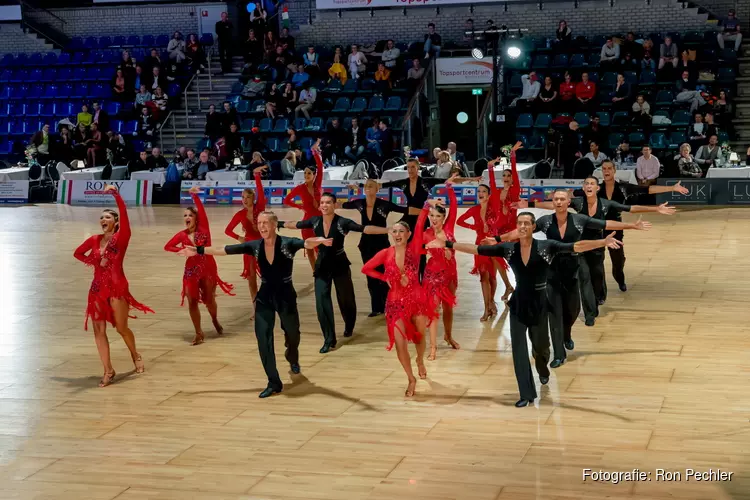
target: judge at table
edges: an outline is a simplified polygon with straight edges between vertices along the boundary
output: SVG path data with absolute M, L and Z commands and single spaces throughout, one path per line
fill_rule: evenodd
M 168 163 L 165 157 L 161 153 L 161 149 L 155 146 L 152 150 L 152 154 L 147 160 L 147 164 L 150 170 L 161 169 L 165 169 L 168 167 Z
M 138 159 L 131 160 L 128 165 L 128 171 L 131 175 L 136 172 L 144 171 L 148 171 L 149 169 L 147 161 L 148 159 L 148 155 L 146 151 L 140 151 Z

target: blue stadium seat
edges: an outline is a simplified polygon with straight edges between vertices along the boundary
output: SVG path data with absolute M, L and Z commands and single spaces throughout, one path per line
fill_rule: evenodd
M 715 49 L 706 47 L 702 49 L 699 53 L 698 59 L 700 63 L 714 64 L 717 59 L 717 53 Z
M 55 68 L 47 68 L 43 70 L 41 80 L 43 82 L 51 82 L 56 81 L 57 77 L 57 69 Z
M 642 71 L 641 74 L 639 84 L 641 86 L 652 86 L 656 84 L 656 73 L 652 71 Z
M 584 54 L 578 53 L 572 55 L 570 59 L 569 64 L 571 68 L 581 68 L 587 65 L 587 62 Z
M 121 129 L 121 133 L 128 135 L 131 135 L 135 133 L 138 129 L 138 123 L 135 119 L 130 121 L 125 122 L 124 121 Z
M 580 127 L 586 127 L 589 125 L 590 121 L 590 116 L 585 112 L 580 112 L 576 113 L 573 119 L 578 123 Z
M 727 47 L 720 51 L 719 60 L 724 62 L 728 64 L 737 64 L 737 54 L 733 48 Z
M 679 148 L 679 146 L 687 142 L 688 142 L 687 135 L 684 131 L 675 131 L 670 132 L 669 136 L 668 145 L 670 149 L 674 149 Z
M 312 138 L 310 137 L 303 137 L 300 141 L 300 148 L 302 151 L 306 151 L 310 150 L 314 142 Z
M 609 112 L 603 111 L 599 112 L 597 112 L 597 116 L 599 117 L 600 121 L 600 126 L 605 127 L 609 127 L 610 125 L 610 116 Z
M 122 132 L 123 122 L 124 121 L 117 119 L 111 120 L 110 127 L 113 132 L 120 133 Z
M 112 37 L 108 36 L 101 36 L 98 42 L 98 48 L 103 49 L 108 48 L 113 45 Z
M 608 86 L 613 87 L 616 85 L 617 79 L 617 73 L 613 72 L 607 72 L 602 75 L 601 84 L 603 86 Z
M 77 66 L 82 65 L 87 57 L 87 53 L 81 52 L 75 52 L 71 57 L 70 64 Z
M 295 129 L 299 131 L 305 129 L 307 125 L 307 120 L 304 118 L 300 117 L 295 119 L 294 124 Z
M 518 129 L 531 129 L 534 123 L 533 120 L 533 116 L 529 113 L 524 113 L 518 116 L 516 127 Z
M 168 35 L 158 35 L 155 41 L 155 45 L 163 50 L 166 49 L 167 45 L 169 44 L 170 36 Z
M 9 140 L 3 140 L 1 141 L 0 142 L 0 155 L 4 155 L 5 156 L 10 155 L 13 151 L 13 141 Z M 0 135 L 2 135 L 2 130 L 0 130 Z M 7 123 L 6 126 L 7 128 Z M 6 133 L 7 135 L 7 130 Z
M 113 117 L 119 114 L 121 109 L 121 103 L 116 101 L 111 101 L 106 104 L 105 109 L 105 110 L 110 117 Z
M 118 47 L 122 47 L 128 45 L 126 37 L 121 35 L 119 35 L 114 37 L 111 46 Z
M 24 69 L 20 69 L 13 71 L 9 82 L 15 83 L 19 83 L 26 82 L 29 80 L 29 71 Z
M 43 65 L 44 63 L 44 58 L 45 54 L 41 53 L 33 53 L 35 54 L 31 54 L 28 61 L 28 65 L 31 66 L 38 67 Z
M 595 83 L 598 83 L 599 81 L 599 76 L 598 72 L 594 71 L 587 71 L 587 72 L 589 76 L 589 80 Z
M 83 83 L 79 83 L 74 85 L 70 97 L 83 99 L 89 96 L 89 88 L 88 84 Z
M 552 120 L 552 115 L 548 113 L 542 113 L 538 114 L 534 124 L 534 128 L 538 129 L 542 129 L 546 130 L 550 127 Z
M 83 48 L 86 49 L 90 50 L 94 50 L 98 48 L 98 40 L 96 37 L 90 36 L 85 39 L 83 43 Z
M 1 72 L 0 73 L 0 83 L 9 83 L 12 75 L 12 70 L 8 69 L 6 69 Z
M 45 91 L 43 95 L 42 94 L 42 99 L 54 99 L 58 97 L 59 93 L 59 89 L 58 85 L 54 84 L 49 84 L 45 86 Z
M 178 96 L 181 92 L 181 88 L 179 83 L 171 83 L 168 88 L 168 90 L 167 95 L 172 96 Z
M 516 94 L 520 94 L 522 90 L 522 86 L 521 75 L 520 73 L 515 72 L 511 74 L 510 83 L 510 93 L 515 95 Z
M 59 55 L 55 64 L 59 66 L 63 66 L 71 63 L 71 57 L 70 53 L 64 52 Z
M 368 105 L 366 97 L 358 97 L 354 99 L 354 100 L 350 109 L 351 113 L 361 113 L 365 111 Z
M 140 36 L 136 35 L 131 35 L 127 38 L 126 45 L 134 47 L 138 47 L 141 45 L 141 41 Z
M 45 87 L 41 84 L 37 84 L 30 86 L 27 95 L 27 99 L 39 100 L 45 91 Z
M 249 109 L 249 113 L 254 113 L 258 112 L 256 110 L 260 108 L 265 109 L 266 102 L 262 99 L 260 99 L 253 101 L 253 102 Z
M 358 89 L 358 85 L 357 80 L 352 79 L 348 79 L 344 85 L 341 92 L 343 93 L 352 94 L 356 93 Z
M 28 92 L 28 86 L 24 85 L 18 85 L 13 88 L 10 98 L 15 99 L 26 99 Z
M 369 111 L 376 112 L 382 111 L 385 105 L 383 98 L 379 96 L 375 96 L 370 99 L 368 109 Z
M 40 110 L 40 116 L 45 117 L 51 117 L 55 116 L 55 103 L 52 101 L 46 101 L 41 104 Z
M 314 117 L 310 119 L 309 125 L 315 130 L 323 130 L 323 122 L 322 118 L 318 117 Z
M 82 37 L 72 37 L 68 46 L 69 51 L 70 50 L 80 50 L 84 48 L 84 41 Z
M 249 113 L 250 106 L 250 102 L 246 100 L 243 99 L 238 102 L 236 106 L 236 110 L 238 114 L 245 114 Z
M 533 58 L 532 67 L 534 69 L 541 69 L 548 68 L 550 64 L 550 60 L 549 55 L 545 54 L 538 54 Z
M 661 90 L 656 94 L 655 105 L 658 106 L 662 106 L 667 107 L 671 106 L 674 102 L 674 96 L 671 91 L 667 90 Z
M 345 97 L 339 97 L 336 101 L 335 105 L 332 111 L 335 112 L 345 112 L 349 110 L 351 106 L 351 102 L 349 98 Z
M 214 43 L 214 39 L 212 34 L 210 33 L 203 33 L 205 34 L 201 35 L 200 40 L 201 45 L 206 46 L 212 46 Z
M 691 115 L 688 111 L 684 110 L 676 110 L 672 117 L 672 128 L 685 128 L 689 126 L 691 121 Z
M 565 68 L 569 65 L 569 60 L 567 54 L 559 54 L 554 57 L 550 67 L 554 68 Z
M 608 139 L 608 145 L 610 150 L 614 151 L 623 143 L 624 139 L 624 134 L 620 133 L 610 133 Z
M 376 81 L 372 78 L 368 77 L 361 79 L 361 91 L 366 92 L 374 92 L 377 86 Z
M 273 130 L 275 132 L 286 132 L 289 127 L 289 121 L 285 118 L 278 118 L 275 123 Z
M 734 68 L 728 67 L 722 67 L 718 69 L 717 81 L 720 83 L 727 84 L 734 83 L 736 79 L 736 72 Z
M 240 131 L 242 133 L 250 133 L 252 132 L 252 128 L 255 127 L 255 120 L 250 118 L 246 119 L 244 119 L 241 124 Z
M 388 98 L 388 99 L 384 108 L 385 111 L 399 111 L 401 108 L 401 98 L 398 96 L 392 96 Z
M 9 101 L 6 106 L 6 115 L 15 118 L 23 115 L 24 111 L 23 106 L 21 101 Z
M 644 134 L 640 132 L 633 132 L 629 134 L 628 141 L 630 143 L 631 147 L 640 148 L 646 143 L 646 139 Z
M 268 151 L 275 152 L 279 151 L 279 139 L 275 137 L 271 137 L 266 140 L 265 144 Z
M 624 71 L 623 74 L 626 83 L 632 87 L 638 84 L 638 77 L 636 72 L 634 71 Z
M 56 106 L 56 115 L 60 116 L 61 111 L 63 116 L 65 116 L 75 118 L 75 117 L 80 109 L 76 102 L 70 101 L 61 101 L 59 111 Z
M 594 68 L 598 67 L 600 62 L 600 52 L 594 52 L 589 56 L 588 63 L 589 67 Z
M 721 130 L 720 130 L 718 134 L 718 138 L 719 144 L 724 144 L 729 142 L 729 135 L 727 131 Z
M 665 134 L 661 132 L 653 132 L 649 138 L 649 144 L 652 149 L 657 150 L 662 150 L 667 148 L 667 142 Z
M 74 80 L 73 75 L 73 67 L 63 67 L 57 70 L 57 82 L 72 81 Z
M 259 131 L 262 132 L 269 132 L 272 130 L 273 126 L 273 120 L 270 118 L 264 118 L 260 121 L 259 126 Z
M 143 35 L 141 45 L 148 48 L 148 49 L 155 48 L 156 43 L 155 41 L 155 37 L 152 35 Z
M 611 127 L 616 128 L 623 128 L 628 126 L 630 122 L 630 118 L 629 113 L 624 111 L 616 112 L 612 115 Z
M 21 53 L 16 55 L 15 60 L 15 65 L 18 66 L 26 66 L 28 63 L 29 57 L 26 53 Z

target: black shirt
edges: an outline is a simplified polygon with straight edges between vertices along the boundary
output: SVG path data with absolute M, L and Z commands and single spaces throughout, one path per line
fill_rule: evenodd
M 265 244 L 263 239 L 249 241 L 239 244 L 225 246 L 226 253 L 230 255 L 241 254 L 253 254 L 257 262 L 261 277 L 261 285 L 256 299 L 262 302 L 267 301 L 274 295 L 278 293 L 289 293 L 289 289 L 294 293 L 292 282 L 293 262 L 295 253 L 304 248 L 304 241 L 299 238 L 276 235 L 273 263 L 269 263 L 266 257 Z
M 410 189 L 410 179 L 406 179 L 382 183 L 381 187 L 385 188 L 394 187 L 400 189 L 406 198 L 407 202 L 407 207 L 412 207 L 421 210 L 429 197 L 431 188 L 436 185 L 444 183 L 446 179 L 428 178 L 420 177 L 417 179 L 415 191 L 412 193 Z M 419 215 L 410 215 L 407 210 L 406 214 L 402 220 L 409 222 L 412 230 L 414 229 L 413 225 Z
M 606 226 L 606 221 L 595 219 L 586 215 L 568 213 L 566 227 L 564 235 L 560 234 L 560 231 L 556 214 L 545 215 L 537 219 L 536 226 L 536 232 L 542 232 L 550 240 L 558 241 L 564 243 L 574 243 L 583 239 L 584 231 L 588 228 L 594 230 L 602 231 Z M 578 263 L 577 254 L 572 254 L 556 260 L 554 265 L 551 267 L 554 272 L 548 277 L 552 280 L 558 279 L 566 283 L 570 279 L 575 277 L 578 267 Z
M 351 264 L 347 257 L 344 249 L 345 237 L 350 232 L 363 232 L 364 226 L 336 214 L 331 223 L 329 233 L 325 234 L 323 216 L 315 216 L 296 223 L 296 229 L 312 229 L 317 237 L 332 238 L 333 242 L 331 246 L 319 245 L 318 250 L 318 256 L 315 265 L 315 276 L 324 278 L 333 276 L 341 272 L 346 272 Z
M 616 220 L 609 217 L 620 217 L 620 212 L 625 211 L 629 212 L 631 207 L 602 197 L 597 197 L 597 207 L 594 215 L 590 215 L 587 199 L 584 195 L 583 197 L 576 197 L 571 200 L 571 207 L 579 214 L 592 217 L 592 218 L 604 221 L 609 220 Z M 585 227 L 582 239 L 587 240 L 595 240 L 603 238 L 603 231 L 595 228 Z M 616 212 L 617 215 L 610 216 L 610 212 Z
M 228 43 L 227 42 L 231 43 L 233 28 L 231 21 L 223 22 L 225 21 L 218 21 L 215 26 L 215 31 L 220 42 Z
M 373 208 L 372 214 L 372 218 L 368 218 L 367 203 L 365 198 L 344 202 L 342 206 L 345 209 L 355 209 L 359 211 L 361 215 L 361 225 L 365 226 L 369 225 L 381 227 L 387 227 L 387 221 L 388 215 L 392 212 L 404 214 L 408 212 L 408 206 L 400 206 L 388 201 L 376 198 Z M 379 246 L 385 249 L 389 244 L 388 235 L 384 234 L 363 234 L 359 244 L 359 249 L 368 246 Z

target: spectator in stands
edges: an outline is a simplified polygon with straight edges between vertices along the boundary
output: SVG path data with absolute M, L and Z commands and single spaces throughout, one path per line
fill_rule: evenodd
M 268 169 L 268 163 L 259 151 L 252 152 L 251 162 L 248 167 L 249 172 L 254 172 L 257 168 L 262 168 L 265 173 Z
M 351 52 L 348 57 L 348 66 L 350 74 L 352 79 L 358 79 L 366 70 L 367 59 L 364 53 L 360 52 L 357 45 L 351 45 Z
M 601 167 L 602 162 L 609 159 L 606 154 L 600 151 L 598 142 L 592 140 L 589 144 L 590 153 L 586 154 L 584 158 L 589 159 L 596 169 Z
M 566 20 L 560 20 L 556 31 L 555 40 L 555 46 L 558 52 L 565 52 L 570 48 L 572 41 L 572 30 L 568 26 Z
M 287 54 L 281 45 L 277 45 L 275 53 L 271 60 L 269 60 L 269 65 L 275 70 L 277 75 L 276 80 L 278 82 L 285 80 L 287 78 L 288 70 L 289 59 Z
M 587 112 L 593 111 L 595 102 L 594 101 L 596 94 L 596 87 L 595 83 L 589 80 L 589 75 L 586 71 L 581 74 L 582 81 L 577 84 L 575 92 L 577 101 L 578 101 L 577 108 L 582 111 Z
M 155 105 L 158 110 L 162 112 L 166 112 L 168 107 L 168 102 L 169 96 L 163 92 L 162 87 L 157 87 L 152 97 L 152 101 Z M 161 117 L 161 115 L 158 116 Z
M 425 72 L 425 69 L 421 67 L 420 60 L 416 58 L 412 60 L 412 67 L 408 70 L 407 75 L 407 86 L 410 95 L 416 92 L 423 77 Z
M 696 90 L 696 86 L 690 79 L 688 71 L 683 71 L 680 79 L 676 83 L 676 91 L 677 93 L 675 101 L 679 103 L 690 103 L 690 111 L 693 113 L 700 107 L 706 104 L 700 92 Z
M 187 62 L 190 66 L 192 72 L 196 72 L 200 69 L 205 69 L 205 65 L 207 61 L 205 53 L 197 35 L 193 33 L 189 35 L 185 51 Z
M 267 83 L 261 79 L 261 74 L 256 74 L 253 78 L 246 83 L 241 92 L 242 96 L 251 99 L 262 98 L 265 94 Z M 272 88 L 276 88 L 275 82 L 272 86 Z
M 365 131 L 360 127 L 358 118 L 354 117 L 351 122 L 351 128 L 348 134 L 348 139 L 347 144 L 344 149 L 344 154 L 354 162 L 356 162 L 365 150 Z
M 222 12 L 220 21 L 215 24 L 215 32 L 217 36 L 219 56 L 223 73 L 229 73 L 232 69 L 232 49 L 233 25 L 229 19 L 227 12 Z
M 196 178 L 199 180 L 205 180 L 208 173 L 217 170 L 217 167 L 215 163 L 210 161 L 209 153 L 204 150 L 200 155 L 200 161 L 197 167 L 196 172 Z
M 132 59 L 130 51 L 126 49 L 122 51 L 121 58 L 119 65 L 125 72 L 127 69 L 133 69 L 135 65 L 134 60 Z
M 560 85 L 559 90 L 559 112 L 573 112 L 575 108 L 576 96 L 575 92 L 576 90 L 576 84 L 572 82 L 571 75 L 567 70 L 564 74 L 563 81 Z
M 263 43 L 257 36 L 255 30 L 250 29 L 248 33 L 248 37 L 243 44 L 243 57 L 246 69 L 250 69 L 255 70 L 263 61 L 265 53 Z
M 288 28 L 284 27 L 281 31 L 279 38 L 279 43 L 284 47 L 285 51 L 295 52 L 295 40 L 293 36 L 291 36 Z
M 690 54 L 688 50 L 683 50 L 681 53 L 680 61 L 678 62 L 677 69 L 679 75 L 686 71 L 688 72 L 690 81 L 694 81 L 697 80 L 698 74 L 698 70 L 697 63 L 693 60 L 690 59 Z
M 381 134 L 378 119 L 373 119 L 371 128 L 367 129 L 365 137 L 367 142 L 366 147 L 367 151 L 373 153 L 379 157 L 383 156 L 380 141 L 380 136 Z
M 262 2 L 255 2 L 255 9 L 251 12 L 250 17 L 250 21 L 253 28 L 256 33 L 262 38 L 268 30 L 268 15 L 267 11 L 263 7 Z
M 32 137 L 30 143 L 31 149 L 35 151 L 35 156 L 38 163 L 43 166 L 49 162 L 50 158 L 50 136 L 49 132 L 50 128 L 49 124 L 44 124 L 41 130 L 37 131 Z
M 294 151 L 290 150 L 285 155 L 281 162 L 281 180 L 291 180 L 294 178 L 294 174 L 296 170 L 296 155 Z
M 74 158 L 78 160 L 84 160 L 89 146 L 89 140 L 91 136 L 88 126 L 83 123 L 79 122 L 76 128 L 74 136 Z
M 138 129 L 136 134 L 140 140 L 144 141 L 146 147 L 150 147 L 156 128 L 156 123 L 152 115 L 149 107 L 144 106 L 138 121 Z
M 152 94 L 147 90 L 145 85 L 141 83 L 139 91 L 136 95 L 135 100 L 135 109 L 138 114 L 140 114 L 142 109 L 148 102 L 152 100 Z
M 128 160 L 131 156 L 129 153 L 129 148 L 123 136 L 119 133 L 108 131 L 106 134 L 106 155 L 108 163 L 112 165 L 120 165 L 127 164 Z
M 266 103 L 265 108 L 266 117 L 273 119 L 275 119 L 277 107 L 279 106 L 281 99 L 281 92 L 278 88 L 277 84 L 273 83 L 269 91 L 265 96 Z
M 424 58 L 427 59 L 434 53 L 434 57 L 439 57 L 441 49 L 442 43 L 442 39 L 440 35 L 435 32 L 435 23 L 429 23 L 427 27 L 428 31 L 424 36 L 424 51 L 425 53 Z
M 648 186 L 656 183 L 657 178 L 659 177 L 661 166 L 658 158 L 652 155 L 650 146 L 644 145 L 642 149 L 642 156 L 637 159 L 636 164 L 636 175 L 639 185 L 644 186 Z
M 74 142 L 70 131 L 67 127 L 63 127 L 60 131 L 58 140 L 52 144 L 52 155 L 55 160 L 62 162 L 66 165 L 69 165 L 74 158 Z
M 616 163 L 633 164 L 636 160 L 630 146 L 629 142 L 623 141 L 618 147 L 616 151 Z
M 129 100 L 129 93 L 126 87 L 126 79 L 124 73 L 122 69 L 118 68 L 112 83 L 113 99 L 120 102 L 124 102 Z
M 384 119 L 379 122 L 380 133 L 378 139 L 380 147 L 381 152 L 384 157 L 388 157 L 392 154 L 393 150 L 393 135 L 387 123 Z
M 637 126 L 644 127 L 650 125 L 652 120 L 650 113 L 650 107 L 649 103 L 645 101 L 645 97 L 641 94 L 639 94 L 632 106 L 632 113 L 633 123 Z
M 732 121 L 733 113 L 731 104 L 727 98 L 726 90 L 720 90 L 718 98 L 713 105 L 713 113 L 718 124 L 724 129 L 728 131 L 730 128 Z
M 475 28 L 473 19 L 466 19 L 464 28 L 463 45 L 465 47 L 473 47 L 475 43 Z
M 287 139 L 285 145 L 285 151 L 293 151 L 300 148 L 300 144 L 297 135 L 297 130 L 291 126 L 287 128 Z
M 106 111 L 102 109 L 101 105 L 98 101 L 94 101 L 92 105 L 93 105 L 92 123 L 97 124 L 99 130 L 105 131 L 109 131 L 109 117 Z
M 553 114 L 557 109 L 557 103 L 558 92 L 554 89 L 551 76 L 546 76 L 544 79 L 544 84 L 540 90 L 538 95 L 539 99 L 537 103 L 537 108 L 538 112 Z
M 691 154 L 691 146 L 685 142 L 679 149 L 679 154 L 675 158 L 677 161 L 679 172 L 682 177 L 697 178 L 703 177 L 704 173 L 699 164 L 695 160 L 695 159 Z
M 738 52 L 742 39 L 741 29 L 739 22 L 736 18 L 734 9 L 730 9 L 728 12 L 727 19 L 722 22 L 722 31 L 717 36 L 718 43 L 721 49 L 725 49 L 725 41 L 734 41 L 734 50 Z
M 266 31 L 263 41 L 264 50 L 265 54 L 264 58 L 266 62 L 272 61 L 275 56 L 276 50 L 278 44 L 272 31 Z
M 143 65 L 149 75 L 151 74 L 154 67 L 161 67 L 163 64 L 159 53 L 156 48 L 151 48 L 150 55 L 145 58 Z
M 717 166 L 717 162 L 722 162 L 723 160 L 720 146 L 718 144 L 718 139 L 717 135 L 711 135 L 709 138 L 709 143 L 700 147 L 695 156 L 695 160 L 704 172 L 704 177 L 709 168 Z
M 709 138 L 713 135 L 716 135 L 718 137 L 719 130 L 717 126 L 714 122 L 714 116 L 712 112 L 707 112 L 704 118 L 705 126 L 705 130 L 704 135 Z
M 235 123 L 231 123 L 229 129 L 229 130 L 224 137 L 226 158 L 219 158 L 219 164 L 226 168 L 232 165 L 235 158 L 243 158 L 242 138 L 239 132 L 239 126 Z
M 319 67 L 319 54 L 315 50 L 315 46 L 309 45 L 307 51 L 303 56 L 303 63 L 306 68 L 311 67 Z
M 303 64 L 299 64 L 295 73 L 292 79 L 292 83 L 293 83 L 295 87 L 300 88 L 310 79 L 310 75 L 306 72 Z
M 86 143 L 88 147 L 87 150 L 87 162 L 86 160 L 87 167 L 95 167 L 97 159 L 101 156 L 100 153 L 105 147 L 105 142 L 102 134 L 95 123 L 92 123 L 90 127 L 91 134 Z
M 381 60 L 385 67 L 392 71 L 396 67 L 398 60 L 400 56 L 400 49 L 396 48 L 393 40 L 389 39 L 386 44 L 386 48 L 381 55 Z
M 128 170 L 129 174 L 142 171 L 149 171 L 148 162 L 148 155 L 146 151 L 141 151 L 138 158 L 131 161 L 128 165 Z
M 143 75 L 143 68 L 139 63 L 135 68 L 133 79 L 131 87 L 136 93 L 140 90 L 141 86 L 145 84 L 145 80 L 142 75 Z M 127 77 L 126 80 L 127 82 Z
M 591 116 L 589 126 L 585 130 L 583 134 L 583 144 L 587 145 L 594 141 L 597 145 L 606 144 L 608 135 L 601 125 L 599 116 L 596 114 Z
M 564 178 L 573 178 L 575 160 L 581 157 L 581 151 L 579 135 L 579 124 L 573 119 L 569 124 L 568 128 L 561 133 L 559 153 L 560 161 L 564 166 Z
M 317 89 L 309 84 L 305 84 L 304 89 L 300 92 L 298 104 L 295 109 L 295 118 L 299 118 L 300 112 L 304 115 L 307 120 L 311 119 L 310 113 L 313 109 L 317 98 Z
M 84 103 L 81 107 L 81 111 L 77 115 L 77 122 L 78 126 L 83 125 L 86 127 L 90 126 L 93 120 L 93 116 L 89 113 L 88 106 Z
M 632 31 L 627 33 L 626 37 L 621 46 L 620 52 L 621 54 L 621 62 L 625 71 L 636 71 L 638 68 L 640 59 L 642 58 L 642 46 L 635 41 L 635 35 Z
M 617 75 L 617 79 L 612 98 L 612 103 L 613 111 L 628 111 L 631 106 L 630 85 L 625 82 L 624 75 L 621 73 Z
M 339 119 L 334 117 L 329 124 L 326 132 L 325 143 L 323 147 L 323 158 L 329 160 L 334 165 L 336 165 L 336 158 L 341 158 L 344 153 L 345 149 L 349 142 L 349 138 L 347 133 L 340 124 Z
M 677 45 L 672 42 L 671 36 L 666 36 L 660 47 L 660 56 L 658 65 L 658 69 L 663 69 L 666 64 L 671 64 L 673 68 L 677 67 L 679 53 Z
M 522 87 L 522 94 L 514 102 L 516 107 L 526 109 L 530 108 L 534 103 L 540 92 L 540 84 L 535 71 L 531 71 L 530 73 L 521 77 Z
M 601 47 L 600 56 L 600 66 L 604 69 L 613 69 L 620 64 L 620 48 L 619 44 L 615 44 L 612 37 L 607 37 L 605 44 Z
M 446 150 L 449 153 L 451 161 L 457 162 L 457 163 L 461 164 L 465 163 L 465 155 L 462 153 L 457 151 L 457 143 L 450 141 L 452 142 L 448 142 Z
M 167 48 L 169 59 L 174 61 L 178 64 L 182 64 L 186 59 L 186 53 L 185 55 L 186 47 L 184 39 L 183 41 L 182 34 L 178 31 L 176 31 L 173 36 L 173 37 L 169 42 Z
M 691 150 L 694 146 L 695 150 L 706 142 L 706 125 L 703 121 L 703 115 L 699 112 L 694 113 L 694 122 L 689 130 L 689 136 L 691 148 Z
M 166 79 L 161 73 L 161 68 L 158 66 L 154 66 L 150 75 L 148 75 L 147 86 L 148 90 L 154 91 L 158 87 L 163 87 L 167 85 Z
M 653 41 L 649 39 L 645 39 L 642 45 L 642 49 L 641 70 L 647 70 L 654 71 L 656 68 L 656 63 L 654 57 L 654 50 Z
M 447 179 L 450 177 L 450 173 L 453 169 L 455 164 L 451 160 L 449 151 L 441 151 L 437 154 L 436 161 L 436 167 L 434 171 L 433 176 L 438 179 Z
M 213 142 L 223 134 L 223 122 L 222 115 L 216 112 L 215 105 L 211 104 L 205 119 L 206 122 L 204 132 L 204 136 L 208 138 Z
M 297 91 L 296 91 L 291 83 L 287 82 L 285 85 L 279 101 L 276 108 L 276 113 L 283 115 L 291 115 L 292 112 L 297 105 L 298 99 Z
M 374 75 L 374 78 L 376 82 L 376 92 L 380 94 L 388 94 L 391 89 L 391 71 L 385 67 L 383 62 L 378 63 L 378 68 Z
M 335 52 L 333 58 L 333 62 L 331 66 L 328 71 L 329 75 L 333 81 L 334 80 L 338 79 L 343 86 L 347 80 L 347 73 L 345 68 L 341 61 L 343 56 L 342 51 L 340 47 L 336 47 Z
M 158 169 L 162 169 L 166 170 L 168 166 L 168 162 L 162 154 L 161 149 L 157 147 L 153 147 L 151 155 L 147 160 L 148 169 L 152 171 Z
M 199 161 L 193 149 L 189 149 L 186 153 L 186 157 L 183 163 L 182 180 L 192 180 L 196 177 L 196 172 Z
M 221 120 L 223 133 L 229 131 L 230 126 L 232 123 L 239 124 L 239 118 L 236 110 L 228 100 L 223 103 L 223 111 L 221 115 Z

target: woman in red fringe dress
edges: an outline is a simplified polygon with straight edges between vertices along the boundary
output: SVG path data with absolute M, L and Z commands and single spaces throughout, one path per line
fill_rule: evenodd
M 108 186 L 104 189 L 114 196 L 119 212 L 105 208 L 100 217 L 100 224 L 104 234 L 93 235 L 82 243 L 74 252 L 74 257 L 84 263 L 94 268 L 94 277 L 89 291 L 85 327 L 87 331 L 89 317 L 93 324 L 96 345 L 104 368 L 104 375 L 99 383 L 99 387 L 106 387 L 112 383 L 116 374 L 111 363 L 109 342 L 106 332 L 108 322 L 114 326 L 123 339 L 130 352 L 137 373 L 143 373 L 145 369 L 141 355 L 137 352 L 134 334 L 128 325 L 129 313 L 131 308 L 146 313 L 154 313 L 151 309 L 135 300 L 129 291 L 129 285 L 123 270 L 123 262 L 131 235 L 131 230 L 126 205 L 114 186 Z
M 424 287 L 428 294 L 435 316 L 438 317 L 442 305 L 442 310 L 444 330 L 444 340 L 454 349 L 460 349 L 459 344 L 452 338 L 453 310 L 457 303 L 456 292 L 458 282 L 457 267 L 454 251 L 447 249 L 431 249 L 425 251 L 429 257 L 426 265 L 422 282 Z M 454 230 L 457 212 L 457 201 L 453 185 L 454 176 L 446 181 L 445 186 L 448 192 L 449 212 L 442 206 L 436 205 L 429 210 L 430 227 L 424 231 L 423 241 L 424 245 L 437 238 L 442 240 L 455 242 Z M 427 360 L 435 360 L 437 350 L 437 321 L 432 321 L 429 326 L 430 340 L 430 353 Z
M 322 194 L 322 184 L 324 176 L 324 166 L 319 148 L 321 140 L 319 140 L 310 148 L 318 169 L 309 166 L 304 169 L 304 183 L 294 187 L 283 200 L 284 205 L 295 208 L 302 209 L 304 213 L 303 220 L 322 215 L 319 209 L 320 198 Z M 317 251 L 317 247 L 315 251 L 305 250 L 307 256 L 312 269 L 315 270 L 315 266 Z M 316 237 L 313 229 L 302 229 L 301 234 L 303 240 Z M 298 196 L 302 202 L 301 206 L 293 202 Z
M 429 323 L 434 317 L 434 309 L 428 299 L 426 290 L 419 282 L 419 263 L 423 248 L 423 233 L 430 206 L 436 204 L 438 200 L 431 200 L 425 205 L 416 222 L 415 234 L 410 243 L 411 229 L 405 221 L 396 222 L 390 230 L 394 245 L 379 252 L 363 266 L 362 271 L 365 275 L 387 282 L 390 288 L 386 301 L 385 313 L 389 339 L 388 351 L 395 343 L 398 357 L 408 378 L 408 384 L 405 394 L 408 398 L 414 395 L 416 383 L 412 368 L 408 345 L 409 340 L 416 345 L 417 355 L 416 361 L 420 378 L 426 379 L 427 373 L 424 363 L 425 340 L 424 336 Z M 384 273 L 375 270 L 382 265 L 384 266 Z
M 182 299 L 181 306 L 187 296 L 190 316 L 195 329 L 195 337 L 191 345 L 198 345 L 204 342 L 204 334 L 201 327 L 200 302 L 205 304 L 211 316 L 214 327 L 219 335 L 223 335 L 223 328 L 218 322 L 215 296 L 217 284 L 227 295 L 232 295 L 232 285 L 224 282 L 219 278 L 217 267 L 214 257 L 209 255 L 197 255 L 186 259 L 183 278 Z M 175 235 L 164 247 L 166 251 L 176 253 L 186 247 L 211 246 L 211 239 L 209 223 L 204 207 L 198 195 L 200 188 L 195 186 L 189 190 L 196 206 L 185 209 L 183 216 L 186 228 Z
M 266 200 L 261 178 L 261 173 L 269 167 L 263 166 L 257 168 L 253 171 L 256 185 L 255 191 L 249 188 L 244 190 L 242 194 L 242 203 L 244 208 L 235 214 L 225 229 L 225 234 L 241 243 L 261 239 L 257 223 L 258 217 L 266 208 Z M 243 270 L 241 277 L 248 281 L 252 301 L 254 306 L 258 290 L 257 279 L 257 264 L 255 258 L 252 254 L 244 254 L 243 259 Z M 233 230 L 240 224 L 245 235 L 241 236 Z M 254 319 L 254 308 L 250 318 Z

